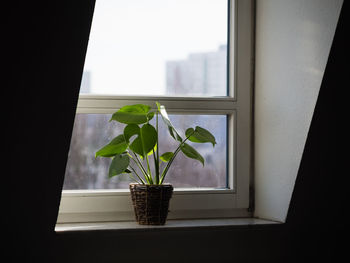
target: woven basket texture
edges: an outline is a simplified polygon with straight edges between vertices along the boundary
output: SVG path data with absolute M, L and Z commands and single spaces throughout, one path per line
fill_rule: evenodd
M 173 186 L 169 184 L 157 185 L 130 184 L 129 189 L 130 187 L 131 196 L 134 208 L 136 220 L 139 224 L 144 225 L 164 225 L 168 214 L 169 202 L 173 192 Z

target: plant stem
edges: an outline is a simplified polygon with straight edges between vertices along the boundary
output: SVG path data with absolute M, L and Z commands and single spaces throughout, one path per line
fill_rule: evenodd
M 167 164 L 162 173 L 160 181 L 160 184 L 162 184 L 167 173 L 167 172 L 176 156 L 179 151 L 180 151 L 180 146 L 181 148 L 182 142 L 179 147 L 175 150 L 174 154 Z
M 143 172 L 146 179 L 149 184 L 153 184 L 153 180 L 152 179 L 143 166 L 143 165 L 136 154 L 135 152 L 134 155 L 136 159 L 139 164 L 139 167 Z
M 143 155 L 146 160 L 147 166 L 147 174 L 146 172 L 148 179 L 149 183 L 152 184 L 153 184 L 152 174 L 151 171 L 149 163 L 148 154 L 145 150 L 145 148 L 142 129 L 141 127 L 140 132 L 141 142 L 143 150 Z M 136 154 L 135 155 L 136 157 Z
M 137 155 L 134 153 L 135 158 L 136 162 L 137 163 L 139 168 L 142 172 L 148 184 L 149 182 L 150 184 L 150 179 L 148 174 L 147 173 L 147 172 L 144 167 L 142 163 L 139 159 Z
M 129 167 L 140 180 L 142 184 L 145 184 L 144 180 L 139 176 L 133 167 L 129 166 Z M 131 174 L 130 176 L 132 177 Z
M 156 158 L 155 152 L 153 148 L 153 154 L 155 169 L 155 184 L 159 184 L 159 173 L 158 160 Z
M 151 178 L 152 176 L 149 163 L 148 155 L 146 153 L 145 157 L 147 166 L 147 170 L 148 176 L 149 174 Z
M 161 176 L 160 183 L 161 184 L 162 184 L 167 173 L 167 172 L 176 156 L 181 149 L 181 147 L 188 139 L 194 132 L 192 133 L 182 141 L 175 151 L 174 154 L 167 164 L 167 165 L 164 169 Z
M 137 156 L 134 152 L 134 154 L 136 158 L 136 161 L 134 157 L 133 159 L 133 157 L 128 151 L 128 156 L 134 161 L 139 168 L 143 174 L 148 184 L 149 182 L 150 184 L 149 178 L 145 170 L 144 169 L 142 164 L 137 157 Z
M 153 148 L 153 154 L 155 165 L 155 171 L 156 173 L 155 178 L 156 184 L 160 184 L 159 171 L 159 150 L 158 129 L 158 112 L 157 110 L 156 117 L 156 125 L 157 139 L 157 143 L 156 141 L 157 149 L 156 148 L 157 157 L 156 155 Z
M 150 167 L 149 162 L 148 155 L 146 154 L 145 156 L 146 160 L 148 173 L 151 185 L 152 183 L 153 185 L 153 181 Z
M 139 181 L 134 177 L 130 174 L 129 176 L 133 179 L 132 180 L 139 184 L 141 184 L 141 182 Z

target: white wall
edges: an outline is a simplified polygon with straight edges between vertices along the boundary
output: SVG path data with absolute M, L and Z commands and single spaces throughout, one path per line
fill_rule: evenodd
M 256 208 L 254 216 L 280 221 L 285 221 L 293 189 L 319 90 L 343 0 L 257 0 L 256 7 L 256 55 L 255 88 L 255 199 Z

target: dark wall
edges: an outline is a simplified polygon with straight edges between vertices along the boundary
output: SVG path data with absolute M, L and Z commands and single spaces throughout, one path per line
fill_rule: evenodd
M 188 230 L 148 231 L 131 233 L 119 234 L 112 231 L 78 234 L 66 234 L 57 236 L 60 244 L 60 250 L 64 253 L 59 255 L 57 262 L 171 262 L 284 262 L 279 260 L 284 257 L 279 242 L 283 240 L 280 230 L 274 227 L 241 227 L 239 228 L 225 228 L 213 230 L 206 229 L 196 230 Z
M 5 232 L 9 235 L 10 250 L 4 255 L 9 256 L 4 262 L 54 262 L 143 262 L 189 262 L 313 262 L 322 258 L 335 263 L 342 251 L 342 236 L 346 225 L 345 208 L 345 177 L 349 174 L 345 169 L 345 131 L 345 90 L 348 86 L 347 75 L 345 28 L 347 18 L 344 5 L 329 58 L 299 171 L 286 223 L 281 225 L 191 230 L 148 231 L 131 233 L 119 233 L 107 231 L 76 234 L 68 233 L 55 235 L 52 231 L 55 221 L 73 121 L 93 8 L 93 1 L 62 1 L 58 3 L 34 4 L 28 3 L 24 6 L 16 2 L 8 12 L 9 46 L 6 50 L 9 57 L 9 68 L 11 72 L 7 77 L 9 84 L 6 89 L 11 95 L 9 119 L 7 125 L 6 141 L 11 149 L 6 167 L 11 164 L 11 179 L 3 184 L 9 189 L 10 209 L 6 216 Z
M 1 40 L 6 45 L 2 49 L 2 61 L 5 72 L 2 76 L 6 87 L 2 86 L 3 104 L 7 108 L 2 112 L 5 120 L 2 127 L 5 131 L 3 152 L 7 159 L 2 159 L 4 168 L 2 184 L 7 191 L 4 200 L 10 209 L 4 209 L 5 224 L 3 225 L 6 243 L 5 254 L 0 254 L 5 259 L 1 262 L 50 262 L 50 245 L 54 237 L 54 230 L 60 198 L 76 107 L 94 4 L 94 0 L 64 0 L 62 1 L 8 1 L 2 7 L 2 18 L 6 18 L 3 24 L 4 31 Z M 8 252 L 9 257 L 5 258 Z

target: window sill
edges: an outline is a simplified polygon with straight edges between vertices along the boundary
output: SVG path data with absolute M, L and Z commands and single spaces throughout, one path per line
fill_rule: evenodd
M 150 231 L 159 230 L 157 231 L 178 230 L 193 230 L 205 228 L 206 229 L 215 229 L 245 227 L 253 226 L 258 225 L 263 225 L 280 224 L 280 222 L 255 218 L 225 218 L 223 219 L 202 219 L 180 220 L 167 220 L 166 224 L 162 226 L 155 226 L 139 225 L 136 221 L 113 222 L 102 222 L 80 223 L 61 223 L 56 225 L 55 231 L 58 233 L 89 232 L 94 231 L 116 231 L 121 232 Z

